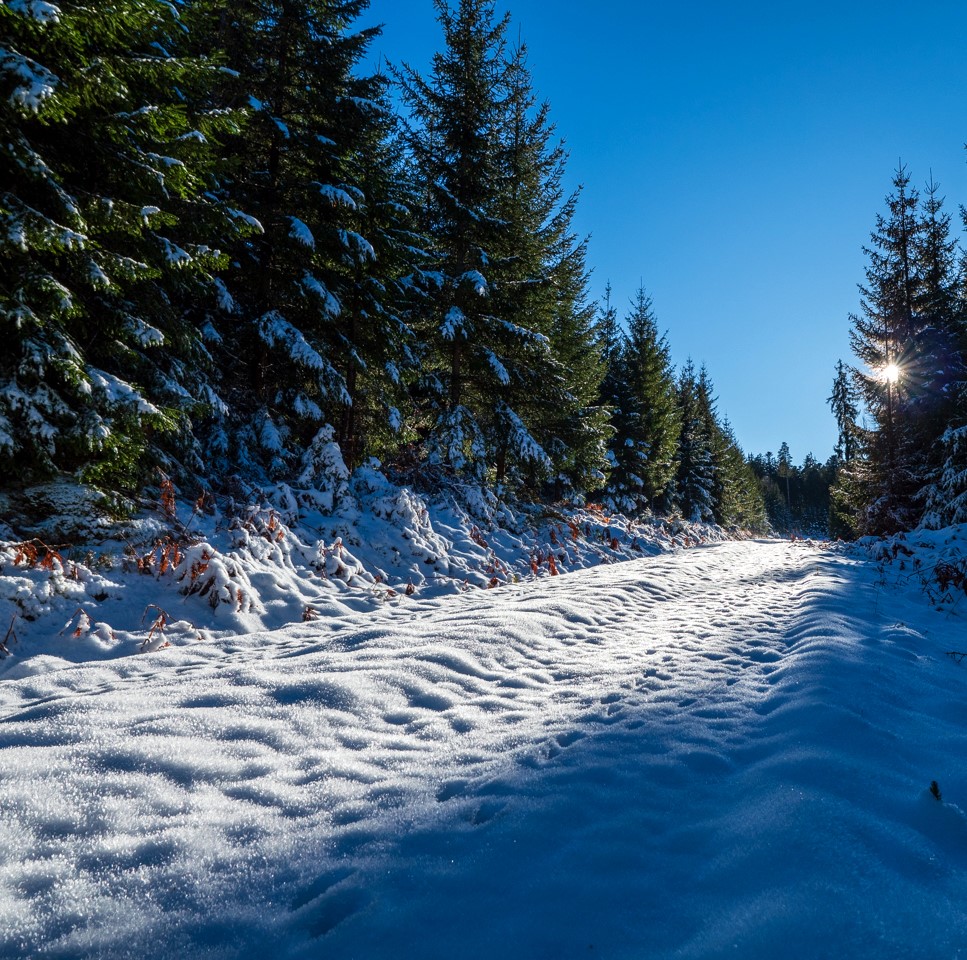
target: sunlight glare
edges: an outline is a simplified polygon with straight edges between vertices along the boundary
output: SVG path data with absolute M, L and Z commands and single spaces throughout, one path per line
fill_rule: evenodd
M 892 384 L 896 384 L 899 380 L 900 370 L 897 364 L 893 363 L 889 363 L 883 370 L 883 376 L 885 381 Z

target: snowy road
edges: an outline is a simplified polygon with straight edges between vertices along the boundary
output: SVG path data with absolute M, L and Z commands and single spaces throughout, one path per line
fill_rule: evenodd
M 930 609 L 921 596 L 881 582 L 875 566 L 798 543 L 721 544 L 484 592 L 49 673 L 0 686 L 0 957 L 31 957 L 566 958 L 967 957 L 967 677 L 944 650 L 967 648 L 962 618 Z M 929 795 L 930 780 L 940 781 L 943 803 Z

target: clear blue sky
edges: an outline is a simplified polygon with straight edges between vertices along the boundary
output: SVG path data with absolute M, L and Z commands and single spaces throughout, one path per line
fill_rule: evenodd
M 584 185 L 576 226 L 591 237 L 592 294 L 599 298 L 609 279 L 622 312 L 641 281 L 653 299 L 660 326 L 667 330 L 676 363 L 689 356 L 708 365 L 720 402 L 746 452 L 774 451 L 786 439 L 797 462 L 809 451 L 824 460 L 835 444 L 835 427 L 826 404 L 837 358 L 848 358 L 848 314 L 857 310 L 865 260 L 862 251 L 901 157 L 920 186 L 933 170 L 959 229 L 958 206 L 967 199 L 967 6 L 950 1 L 916 5 L 858 0 L 790 5 L 760 2 L 659 3 L 615 0 L 591 8 L 584 0 L 498 0 L 529 47 L 533 79 L 570 151 L 568 171 L 572 185 Z M 430 0 L 374 0 L 359 25 L 385 24 L 372 52 L 425 71 L 442 40 Z

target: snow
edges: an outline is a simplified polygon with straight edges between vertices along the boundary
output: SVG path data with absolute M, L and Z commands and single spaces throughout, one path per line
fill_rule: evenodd
M 357 210 L 357 204 L 355 200 L 346 189 L 332 185 L 317 184 L 320 194 L 330 203 L 335 206 L 343 206 L 353 210 Z
M 83 647 L 90 662 L 69 666 L 53 659 L 0 682 L 2 815 L 0 819 L 0 955 L 79 957 L 452 957 L 865 958 L 962 955 L 967 940 L 964 667 L 944 653 L 966 643 L 957 606 L 932 609 L 911 583 L 861 554 L 775 541 L 718 544 L 450 596 L 397 596 L 365 610 L 347 607 L 281 630 L 207 639 L 184 617 L 165 626 L 173 645 L 143 655 L 103 660 L 112 632 L 95 618 L 70 620 L 56 645 Z M 254 528 L 246 533 L 272 551 L 289 541 L 269 542 Z M 374 491 L 392 492 L 370 471 Z
M 165 341 L 165 337 L 162 332 L 142 319 L 128 316 L 128 326 L 129 330 L 139 344 L 146 347 L 153 347 L 162 345 Z
M 264 233 L 264 228 L 260 221 L 254 217 L 240 210 L 232 208 L 226 208 L 226 212 L 233 218 L 242 222 L 258 233 Z
M 510 376 L 503 364 L 495 354 L 490 349 L 485 349 L 485 355 L 494 374 L 500 383 L 505 386 L 510 384 Z
M 191 255 L 185 250 L 164 237 L 158 237 L 163 253 L 168 263 L 175 267 L 184 267 L 192 261 Z
M 216 296 L 216 301 L 220 310 L 227 314 L 231 314 L 237 312 L 237 303 L 224 282 L 221 278 L 215 278 L 212 283 Z M 203 331 L 203 335 L 206 341 L 213 342 L 221 342 L 221 337 L 209 323 Z M 209 329 L 215 335 L 213 336 L 209 333 Z
M 343 247 L 353 255 L 354 262 L 362 263 L 376 260 L 375 250 L 370 242 L 356 232 L 339 229 L 338 233 Z
M 483 297 L 489 293 L 489 284 L 483 275 L 478 270 L 470 270 L 460 276 L 455 280 L 458 286 L 466 284 L 471 286 L 476 294 Z
M 44 0 L 7 0 L 7 6 L 12 11 L 32 18 L 43 24 L 57 23 L 60 18 L 60 9 L 55 5 Z
M 260 318 L 258 328 L 259 336 L 269 347 L 285 349 L 292 361 L 308 369 L 318 371 L 326 371 L 330 369 L 328 362 L 311 346 L 300 331 L 291 324 L 277 311 L 271 311 Z
M 301 281 L 304 289 L 315 296 L 321 301 L 323 308 L 330 317 L 338 317 L 342 311 L 342 306 L 337 297 L 333 295 L 326 285 L 306 270 Z
M 120 406 L 132 406 L 138 414 L 155 415 L 160 412 L 157 408 L 143 397 L 132 385 L 113 375 L 93 367 L 87 366 L 86 373 L 88 378 L 93 387 L 103 392 L 109 404 Z
M 447 313 L 440 330 L 441 336 L 444 340 L 454 340 L 459 336 L 464 334 L 466 330 L 467 318 L 461 309 L 457 306 L 451 306 Z
M 315 239 L 309 227 L 301 220 L 295 217 L 289 216 L 290 225 L 289 236 L 310 249 L 315 249 Z
M 53 95 L 59 80 L 49 69 L 9 49 L 1 49 L 0 54 L 0 72 L 12 76 L 17 84 L 9 96 L 9 101 L 12 105 L 30 113 L 38 113 L 45 101 Z

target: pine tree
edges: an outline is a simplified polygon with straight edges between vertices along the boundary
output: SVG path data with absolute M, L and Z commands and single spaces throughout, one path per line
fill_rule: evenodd
M 868 495 L 865 485 L 866 470 L 864 460 L 860 457 L 863 434 L 858 424 L 859 410 L 857 393 L 848 367 L 840 360 L 837 365 L 832 391 L 828 401 L 837 424 L 838 440 L 835 449 L 835 474 L 831 482 L 829 517 L 829 536 L 852 538 L 858 533 L 863 509 L 868 500 Z
M 680 427 L 675 502 L 685 518 L 695 522 L 714 522 L 716 501 L 715 488 L 717 478 L 713 452 L 713 438 L 709 429 L 709 408 L 690 358 L 679 373 L 677 385 L 677 397 Z
M 480 482 L 491 468 L 503 481 L 513 472 L 534 478 L 554 472 L 555 462 L 537 435 L 540 418 L 533 411 L 533 397 L 550 391 L 566 398 L 567 374 L 553 356 L 548 327 L 564 302 L 552 289 L 555 269 L 571 277 L 569 299 L 578 304 L 580 293 L 573 283 L 575 257 L 584 258 L 579 244 L 564 256 L 574 206 L 560 202 L 560 180 L 564 153 L 552 144 L 546 106 L 534 109 L 523 51 L 507 55 L 507 16 L 497 18 L 490 0 L 461 0 L 453 11 L 444 0 L 434 0 L 445 43 L 426 79 L 404 65 L 395 72 L 403 98 L 413 115 L 408 141 L 423 182 L 425 222 L 440 283 L 437 304 L 419 334 L 427 345 L 427 375 L 423 380 L 431 418 L 425 443 L 431 461 Z
M 413 438 L 410 386 L 418 371 L 419 359 L 412 324 L 432 284 L 426 280 L 421 269 L 427 259 L 425 238 L 416 230 L 418 202 L 398 134 L 397 121 L 382 90 L 378 89 L 373 109 L 367 112 L 357 145 L 347 163 L 348 178 L 357 186 L 350 227 L 372 244 L 372 257 L 346 257 L 337 265 L 342 311 L 336 325 L 339 338 L 333 347 L 346 385 L 349 403 L 342 404 L 336 437 L 350 469 L 368 456 L 392 457 L 400 446 Z
M 790 478 L 793 471 L 793 467 L 790 450 L 787 442 L 783 441 L 780 446 L 777 456 L 777 473 L 780 479 L 780 483 L 784 486 L 784 495 L 787 513 L 791 518 L 793 511 L 793 507 L 790 486 Z
M 616 436 L 612 449 L 613 471 L 610 487 L 615 503 L 632 512 L 648 509 L 666 511 L 671 503 L 679 429 L 674 379 L 667 340 L 659 332 L 650 297 L 639 287 L 626 323 L 627 333 L 622 345 L 620 364 L 620 392 L 617 397 Z
M 910 186 L 910 176 L 901 165 L 893 179 L 894 192 L 888 196 L 889 218 L 878 214 L 870 248 L 864 248 L 869 261 L 866 284 L 861 286 L 861 315 L 852 317 L 851 346 L 865 369 L 854 369 L 854 381 L 875 426 L 863 435 L 863 461 L 856 463 L 854 490 L 861 491 L 865 502 L 860 527 L 865 532 L 878 533 L 911 527 L 916 517 L 915 498 L 923 479 L 918 466 L 919 453 L 911 401 L 913 380 L 908 381 L 908 365 L 916 370 L 916 346 L 920 332 L 917 310 L 918 294 L 922 280 L 917 256 L 922 240 L 923 223 L 919 217 L 919 193 Z
M 840 462 L 847 464 L 853 460 L 857 451 L 857 425 L 859 410 L 855 389 L 846 364 L 838 360 L 831 396 L 827 399 L 837 424 L 838 436 L 835 453 Z
M 233 372 L 225 390 L 227 413 L 212 429 L 211 448 L 220 470 L 239 468 L 254 479 L 307 476 L 306 451 L 339 435 L 353 461 L 369 451 L 363 432 L 375 415 L 376 396 L 386 392 L 385 420 L 399 420 L 393 412 L 407 332 L 397 309 L 394 286 L 407 270 L 400 263 L 407 227 L 406 207 L 394 193 L 393 155 L 387 143 L 391 128 L 381 78 L 360 75 L 357 69 L 378 28 L 354 31 L 352 25 L 367 5 L 367 0 L 242 0 L 227 6 L 219 0 L 193 0 L 191 21 L 196 44 L 222 49 L 227 69 L 213 101 L 245 105 L 250 116 L 245 135 L 228 145 L 238 160 L 223 187 L 241 216 L 259 224 L 260 234 L 232 248 L 233 271 L 225 279 L 224 309 L 214 323 L 221 364 Z M 242 419 L 242 430 L 229 430 L 229 422 Z
M 495 239 L 491 265 L 490 309 L 503 322 L 495 330 L 500 336 L 492 349 L 507 376 L 492 426 L 488 423 L 485 433 L 493 438 L 497 483 L 504 484 L 516 474 L 534 494 L 541 484 L 550 482 L 552 494 L 561 495 L 597 485 L 603 463 L 603 437 L 607 428 L 607 414 L 598 408 L 598 390 L 604 371 L 594 330 L 594 307 L 587 299 L 586 243 L 574 236 L 572 225 L 579 194 L 566 195 L 562 186 L 567 155 L 549 118 L 550 104 L 538 102 L 532 87 L 525 45 L 517 44 L 506 61 L 496 130 L 500 140 L 499 166 L 501 188 L 493 206 L 502 226 Z M 516 331 L 528 329 L 544 339 L 521 338 Z M 548 458 L 531 456 L 534 441 Z M 519 441 L 522 425 L 530 439 L 522 447 Z
M 931 178 L 927 188 L 917 253 L 919 270 L 922 280 L 917 299 L 918 328 L 915 340 L 915 363 L 910 363 L 912 432 L 914 441 L 921 454 L 920 489 L 917 499 L 924 507 L 923 523 L 935 527 L 946 517 L 958 515 L 951 506 L 965 490 L 957 484 L 962 458 L 957 437 L 958 419 L 958 401 L 965 378 L 965 339 L 963 334 L 965 317 L 958 287 L 956 242 L 950 235 L 950 216 L 944 213 L 938 185 Z
M 955 346 L 955 366 L 960 370 L 955 372 L 947 388 L 949 409 L 946 424 L 936 444 L 938 464 L 935 481 L 925 492 L 926 508 L 921 522 L 928 528 L 941 528 L 948 525 L 967 522 L 967 375 L 963 372 L 964 360 L 967 356 L 967 304 L 964 299 L 967 288 L 967 257 L 961 257 L 959 280 L 956 287 L 958 295 L 951 309 L 953 338 Z M 961 211 L 966 219 L 967 211 Z
M 108 7 L 63 0 L 57 4 L 21 2 L 0 6 L 0 320 L 6 345 L 0 365 L 0 445 L 4 476 L 23 481 L 67 470 L 102 488 L 127 494 L 138 491 L 153 465 L 177 466 L 168 458 L 191 452 L 189 416 L 214 399 L 206 380 L 207 353 L 184 305 L 212 294 L 212 272 L 224 264 L 217 246 L 231 231 L 223 209 L 211 195 L 215 141 L 237 125 L 235 114 L 204 111 L 200 94 L 217 76 L 214 63 L 180 55 L 181 22 L 174 6 L 155 0 L 119 0 Z
M 599 312 L 596 322 L 596 327 L 602 358 L 606 365 L 607 370 L 606 377 L 602 384 L 602 400 L 609 403 L 608 380 L 620 354 L 622 336 L 617 309 L 612 302 L 612 287 L 610 281 L 605 286 L 604 296 L 599 308 Z
M 762 534 L 769 530 L 765 501 L 756 475 L 741 449 L 730 423 L 727 419 L 721 424 L 715 425 L 719 436 L 718 470 L 721 478 L 719 499 L 716 508 L 716 520 L 725 528 Z
M 552 368 L 545 376 L 540 409 L 537 413 L 535 433 L 552 461 L 551 492 L 557 498 L 567 495 L 583 495 L 601 488 L 606 480 L 608 443 L 612 433 L 609 408 L 600 403 L 601 384 L 606 370 L 597 339 L 595 323 L 595 304 L 587 300 L 589 272 L 586 266 L 587 241 L 578 242 L 570 232 L 564 232 L 557 246 L 560 257 L 551 275 L 554 306 L 549 340 Z M 570 205 L 564 221 L 568 226 L 574 210 Z

